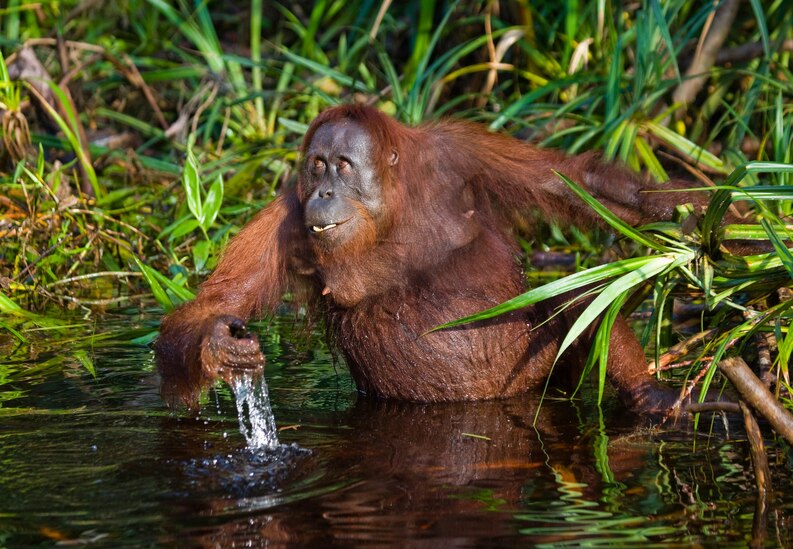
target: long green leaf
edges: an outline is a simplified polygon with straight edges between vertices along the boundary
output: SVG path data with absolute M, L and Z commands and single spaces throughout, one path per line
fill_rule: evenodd
M 726 169 L 723 161 L 705 149 L 699 146 L 683 136 L 675 132 L 663 125 L 652 121 L 644 121 L 641 126 L 649 133 L 657 137 L 675 149 L 719 173 L 726 173 Z
M 660 252 L 666 252 L 671 251 L 669 247 L 654 239 L 649 238 L 626 223 L 619 218 L 576 183 L 563 174 L 555 172 L 571 189 L 577 195 L 593 209 L 610 225 L 623 235 L 645 246 Z
M 631 258 L 596 267 L 571 275 L 536 288 L 489 309 L 442 325 L 432 331 L 492 318 L 501 314 L 507 313 L 550 298 L 603 280 L 620 276 L 640 268 L 645 264 L 653 260 L 652 257 Z
M 778 256 L 791 278 L 793 278 L 793 254 L 792 254 L 771 224 L 767 219 L 760 219 L 760 223 L 766 232 Z
M 92 377 L 96 378 L 96 372 L 93 360 L 92 360 L 87 351 L 83 350 L 78 350 L 74 352 L 74 356 L 80 363 L 92 376 Z
M 59 100 L 70 120 L 66 121 L 60 115 L 48 102 L 42 100 L 40 103 L 45 109 L 61 130 L 79 161 L 88 178 L 94 192 L 95 197 L 100 198 L 103 194 L 94 169 L 87 154 L 78 136 L 78 128 L 75 114 L 69 106 L 71 103 L 66 96 L 62 89 L 54 82 L 50 81 L 46 81 L 47 84 Z M 35 88 L 28 84 L 29 89 L 34 90 Z
M 650 0 L 651 9 L 658 28 L 666 48 L 666 57 L 671 60 L 671 63 L 674 70 L 676 80 L 680 83 L 681 77 L 677 61 L 677 52 L 674 46 L 674 42 L 672 39 L 668 24 L 659 0 Z
M 359 80 L 346 75 L 325 65 L 311 60 L 296 54 L 286 49 L 282 49 L 281 53 L 292 62 L 309 70 L 317 74 L 329 77 L 341 85 L 351 88 L 353 90 L 365 93 L 373 92 L 364 83 Z
M 139 269 L 150 287 L 155 298 L 158 302 L 166 311 L 171 311 L 177 305 L 183 302 L 191 300 L 195 297 L 195 294 L 186 288 L 175 283 L 154 269 L 144 264 L 137 258 L 133 258 Z M 172 300 L 165 291 L 163 286 L 173 293 L 177 301 Z
M 203 209 L 205 216 L 201 225 L 204 231 L 208 231 L 214 222 L 220 210 L 222 204 L 224 187 L 222 176 L 218 175 L 210 188 L 205 200 Z
M 44 327 L 57 328 L 65 324 L 63 321 L 50 317 L 37 314 L 24 309 L 3 293 L 0 293 L 0 313 L 20 317 L 31 321 L 36 325 Z
M 722 232 L 720 226 L 731 203 L 735 200 L 793 200 L 793 188 L 785 186 L 757 186 L 741 188 L 737 185 L 748 175 L 766 173 L 793 173 L 793 165 L 773 162 L 750 162 L 735 168 L 713 194 L 706 213 L 702 221 L 702 236 L 703 248 L 707 251 L 713 251 L 718 248 Z
M 653 257 L 643 265 L 613 281 L 605 288 L 601 292 L 583 312 L 570 329 L 560 346 L 557 357 L 562 355 L 565 350 L 596 320 L 611 303 L 618 299 L 624 299 L 628 293 L 636 286 L 664 271 L 686 262 L 693 258 L 693 254 L 685 254 L 678 256 L 667 254 Z
M 154 270 L 142 263 L 139 259 L 135 257 L 134 260 L 149 286 L 156 300 L 167 313 L 174 309 L 174 305 L 163 288 L 159 283 Z
M 598 405 L 602 404 L 603 397 L 606 384 L 606 374 L 607 374 L 611 332 L 614 324 L 619 315 L 620 311 L 628 296 L 628 292 L 625 292 L 611 303 L 605 314 L 604 314 L 597 332 L 595 340 L 596 350 L 599 356 L 598 395 Z
M 189 210 L 198 221 L 199 225 L 203 225 L 204 213 L 201 196 L 201 191 L 200 180 L 197 161 L 192 151 L 192 148 L 188 148 L 186 160 L 182 179 Z
M 765 57 L 770 57 L 771 53 L 769 34 L 765 16 L 765 12 L 764 8 L 759 0 L 750 0 L 750 3 L 754 12 L 760 33 Z

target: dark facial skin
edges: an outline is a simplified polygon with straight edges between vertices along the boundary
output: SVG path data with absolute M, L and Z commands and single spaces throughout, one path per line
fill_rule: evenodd
M 317 130 L 307 150 L 304 162 L 304 182 L 302 191 L 305 198 L 304 221 L 311 238 L 329 248 L 343 243 L 354 234 L 355 226 L 362 215 L 366 215 L 376 222 L 382 217 L 384 208 L 382 186 L 378 178 L 371 139 L 367 132 L 357 123 L 347 120 L 325 124 Z

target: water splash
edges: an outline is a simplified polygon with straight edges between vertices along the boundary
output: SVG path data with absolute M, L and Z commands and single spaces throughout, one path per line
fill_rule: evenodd
M 229 384 L 235 394 L 240 430 L 246 440 L 248 449 L 253 450 L 267 450 L 274 449 L 279 446 L 275 421 L 270 402 L 266 383 L 263 375 L 247 372 L 242 372 L 231 379 Z

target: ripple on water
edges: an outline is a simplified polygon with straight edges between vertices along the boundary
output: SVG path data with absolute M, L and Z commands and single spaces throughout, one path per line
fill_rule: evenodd
M 312 453 L 294 443 L 289 445 L 282 444 L 266 449 L 244 449 L 230 454 L 191 459 L 183 463 L 183 470 L 193 488 L 201 492 L 209 492 L 222 493 L 232 497 L 245 498 L 279 491 L 281 481 L 306 457 Z M 189 497 L 195 497 L 196 493 L 190 493 Z

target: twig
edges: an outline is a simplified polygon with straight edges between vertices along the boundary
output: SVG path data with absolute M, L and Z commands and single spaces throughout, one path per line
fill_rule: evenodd
M 52 294 L 52 298 L 68 301 L 80 306 L 105 306 L 145 298 L 151 294 L 143 294 L 118 296 L 113 298 L 101 299 L 84 299 L 66 295 Z
M 99 236 L 99 233 L 97 229 L 86 223 L 84 227 L 86 232 L 84 233 L 88 235 L 88 240 L 77 257 L 72 259 L 72 264 L 66 273 L 66 277 L 70 277 L 83 263 L 84 259 L 91 250 L 95 250 L 94 244 Z
M 81 234 L 79 235 L 66 235 L 62 237 L 54 244 L 41 253 L 36 259 L 29 263 L 16 275 L 11 279 L 17 281 L 22 281 L 27 274 L 40 262 L 58 249 L 64 244 L 86 236 L 87 235 Z
M 713 180 L 704 173 L 704 172 L 694 165 L 676 156 L 659 149 L 656 154 L 674 163 L 689 173 L 693 177 L 707 186 L 714 187 L 716 186 Z
M 149 105 L 154 113 L 156 119 L 164 131 L 168 129 L 169 125 L 164 116 L 159 106 L 152 90 L 146 83 L 143 77 L 132 59 L 127 55 L 123 53 L 121 60 L 116 58 L 105 51 L 103 56 L 121 72 L 134 87 L 140 89 Z
M 699 345 L 704 341 L 711 338 L 718 330 L 715 328 L 700 332 L 683 341 L 676 344 L 668 349 L 667 352 L 660 356 L 657 362 L 653 362 L 649 363 L 648 367 L 650 374 L 665 369 L 673 362 L 688 354 L 691 350 Z
M 771 348 L 776 346 L 775 337 L 772 333 L 757 333 L 755 336 L 757 344 L 757 349 L 758 355 L 757 364 L 759 373 L 759 377 L 766 389 L 770 390 L 773 382 L 775 381 L 775 377 L 771 372 L 773 364 L 771 356 Z
M 685 360 L 683 361 L 679 361 L 673 362 L 668 365 L 664 366 L 660 366 L 650 370 L 648 370 L 648 373 L 653 374 L 677 369 L 682 368 L 690 367 L 699 360 Z M 708 356 L 706 357 L 702 357 L 700 360 L 704 362 L 712 360 L 712 356 Z
M 502 60 L 511 46 L 520 40 L 526 33 L 522 30 L 514 29 L 507 32 L 501 36 L 498 45 L 494 44 L 491 18 L 494 10 L 498 10 L 498 3 L 490 1 L 488 4 L 484 22 L 487 39 L 487 49 L 489 61 L 486 64 L 489 68 L 477 102 L 479 108 L 483 108 L 488 102 L 488 98 L 497 82 L 498 74 L 500 70 L 507 71 L 514 70 L 514 66 L 506 63 L 502 63 Z
M 384 17 L 392 2 L 392 0 L 384 0 L 381 5 L 369 35 L 370 41 L 374 41 L 378 32 L 380 26 Z
M 165 132 L 165 136 L 170 139 L 179 134 L 187 131 L 187 125 L 191 114 L 200 102 L 203 96 L 217 84 L 210 82 L 203 82 L 200 87 L 180 110 L 177 120 L 173 122 Z
M 78 281 L 87 280 L 102 277 L 111 277 L 122 278 L 143 276 L 140 272 L 107 271 L 95 272 L 58 280 L 46 285 L 47 288 L 50 288 Z
M 709 70 L 714 64 L 717 54 L 727 37 L 736 16 L 740 4 L 740 0 L 725 0 L 715 13 L 712 20 L 712 24 L 703 29 L 703 39 L 691 64 L 686 72 L 686 78 L 678 85 L 673 94 L 673 102 L 685 105 L 693 101 L 706 82 Z
M 493 40 L 491 20 L 493 6 L 493 2 L 488 2 L 484 20 L 485 32 L 487 39 L 487 49 L 489 60 L 491 64 L 497 63 L 495 44 Z M 478 108 L 483 108 L 487 103 L 487 97 L 492 90 L 496 82 L 497 76 L 497 70 L 491 67 L 487 74 L 486 81 L 481 90 L 477 103 Z
M 62 68 L 64 72 L 60 83 L 63 87 L 68 82 L 84 67 L 94 62 L 99 58 L 104 58 L 116 67 L 134 87 L 140 89 L 153 111 L 156 118 L 163 130 L 167 130 L 169 126 L 159 106 L 152 90 L 146 83 L 134 62 L 128 55 L 123 54 L 121 61 L 113 56 L 103 47 L 92 44 L 52 38 L 43 38 L 39 39 L 32 39 L 25 42 L 25 46 L 56 46 L 60 57 Z M 66 63 L 67 57 L 64 51 L 66 47 L 92 52 L 96 55 L 66 72 Z
M 741 413 L 741 408 L 737 403 L 725 401 L 707 401 L 700 403 L 692 403 L 686 406 L 685 410 L 690 413 L 695 414 L 695 413 L 714 412 L 737 413 Z
M 706 374 L 709 370 L 713 362 L 709 360 L 707 361 L 703 361 L 703 366 L 698 373 L 692 380 L 688 382 L 688 386 L 683 388 L 677 400 L 667 411 L 661 422 L 662 424 L 671 418 L 677 415 L 681 410 L 688 411 L 688 406 L 683 406 L 683 403 L 688 399 L 699 382 Z
M 63 69 L 65 71 L 58 83 L 59 86 L 64 87 L 68 86 L 73 78 L 83 71 L 87 67 L 103 58 L 103 56 L 99 54 L 95 54 L 78 64 L 73 65 L 67 72 L 65 65 Z
M 227 131 L 230 121 L 232 111 L 230 107 L 226 107 L 223 122 L 219 136 L 218 142 L 216 148 L 216 155 L 219 156 L 221 155 Z
M 719 52 L 716 58 L 716 64 L 722 65 L 727 63 L 747 61 L 756 58 L 761 57 L 766 53 L 762 42 L 753 42 L 725 49 Z M 787 39 L 780 44 L 776 50 L 778 52 L 793 51 L 793 39 Z
M 192 124 L 191 130 L 194 135 L 197 131 L 197 129 L 200 117 L 203 112 L 213 104 L 216 97 L 220 88 L 220 84 L 218 82 L 214 82 L 212 88 L 211 88 L 209 97 L 205 101 L 199 105 L 194 114 Z
M 105 49 L 104 47 L 84 42 L 65 40 L 64 43 L 67 47 L 98 53 L 104 53 Z M 33 38 L 25 41 L 23 47 L 43 45 L 41 46 L 57 46 L 57 40 L 54 38 Z
M 137 228 L 118 219 L 116 219 L 97 210 L 91 210 L 79 208 L 71 208 L 67 211 L 71 213 L 80 213 L 100 217 L 117 224 L 127 229 L 148 240 L 150 238 Z
M 743 359 L 738 357 L 722 360 L 718 365 L 720 370 L 730 381 L 745 401 L 769 422 L 773 429 L 789 443 L 793 445 L 793 416 L 779 403 L 754 374 Z

